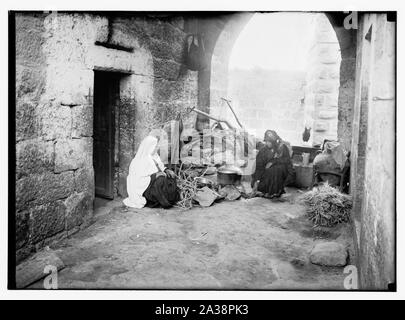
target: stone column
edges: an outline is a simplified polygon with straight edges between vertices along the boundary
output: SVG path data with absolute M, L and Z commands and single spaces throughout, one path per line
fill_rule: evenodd
M 308 63 L 306 79 L 305 100 L 305 108 L 304 125 L 312 128 L 311 135 L 309 142 L 312 145 L 318 145 L 322 143 L 324 139 L 337 139 L 338 104 L 339 84 L 339 70 L 341 61 L 339 44 L 334 31 L 330 23 L 325 15 L 317 15 L 314 20 L 314 33 L 313 42 L 308 54 Z

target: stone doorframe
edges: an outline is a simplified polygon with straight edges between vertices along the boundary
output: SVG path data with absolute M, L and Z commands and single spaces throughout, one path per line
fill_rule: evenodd
M 114 196 L 126 196 L 126 178 L 128 174 L 129 165 L 135 154 L 136 150 L 136 146 L 139 142 L 137 138 L 144 135 L 141 125 L 137 125 L 140 121 L 138 116 L 142 111 L 143 107 L 148 108 L 152 104 L 153 80 L 153 61 L 149 50 L 144 49 L 139 52 L 133 53 L 111 49 L 99 45 L 95 45 L 90 52 L 90 59 L 93 63 L 93 70 L 121 73 L 122 77 L 120 80 L 120 103 L 116 108 L 117 117 L 116 122 L 115 151 L 115 159 Z M 139 66 L 142 66 L 143 72 L 139 73 Z

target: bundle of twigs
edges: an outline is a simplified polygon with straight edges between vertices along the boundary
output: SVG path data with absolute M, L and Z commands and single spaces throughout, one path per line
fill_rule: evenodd
M 350 214 L 352 206 L 352 200 L 351 196 L 340 192 L 335 188 L 331 186 L 326 182 L 326 183 L 315 188 L 301 196 L 300 200 L 307 205 L 307 213 L 308 217 L 315 227 L 331 227 L 339 223 L 350 221 Z
M 198 174 L 195 167 L 191 165 L 186 168 L 183 168 L 183 164 L 181 164 L 180 167 L 175 169 L 175 173 L 177 177 L 177 185 L 180 191 L 180 201 L 177 202 L 176 207 L 184 209 L 188 209 L 192 208 L 193 204 L 193 199 L 197 192 L 197 181 L 194 177 L 202 176 L 205 174 L 206 170 L 201 174 Z

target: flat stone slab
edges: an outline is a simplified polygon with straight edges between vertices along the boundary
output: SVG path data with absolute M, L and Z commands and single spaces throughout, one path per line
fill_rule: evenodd
M 347 263 L 348 253 L 346 247 L 340 243 L 336 242 L 323 242 L 315 245 L 311 252 L 310 257 L 310 261 L 314 264 L 318 265 L 335 267 L 338 266 L 345 266 Z
M 203 187 L 202 189 L 198 190 L 194 198 L 200 205 L 204 207 L 208 207 L 212 205 L 215 200 L 217 199 L 218 195 L 208 187 Z

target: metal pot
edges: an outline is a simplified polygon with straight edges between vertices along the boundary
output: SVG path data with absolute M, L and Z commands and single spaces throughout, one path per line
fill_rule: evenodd
M 240 169 L 240 168 L 234 166 L 228 165 L 222 167 L 218 169 L 217 176 L 217 183 L 220 185 L 236 185 L 240 184 L 241 180 L 242 173 Z
M 213 185 L 213 182 L 210 180 L 206 178 L 202 177 L 197 177 L 193 179 L 196 181 L 197 181 L 197 187 L 201 188 L 206 186 L 210 186 L 209 187 Z

